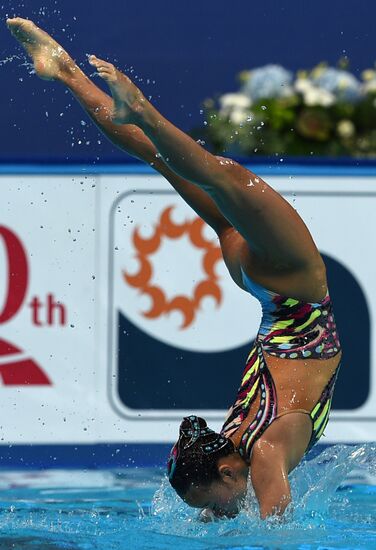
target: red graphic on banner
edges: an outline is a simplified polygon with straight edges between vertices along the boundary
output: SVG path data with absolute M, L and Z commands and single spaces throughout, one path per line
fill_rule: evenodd
M 26 295 L 28 280 L 28 269 L 27 258 L 22 243 L 14 233 L 4 226 L 0 226 L 0 235 L 4 241 L 8 264 L 8 286 L 5 303 L 2 312 L 0 312 L 0 323 L 4 323 L 16 315 L 22 304 Z
M 27 256 L 21 241 L 12 231 L 4 226 L 0 226 L 0 237 L 4 240 L 8 266 L 8 282 L 5 296 L 6 296 L 3 308 L 0 312 L 0 324 L 7 322 L 13 318 L 19 311 L 24 301 L 27 290 L 29 278 Z M 52 385 L 51 381 L 38 364 L 32 358 L 24 357 L 23 351 L 10 342 L 0 339 L 0 377 L 5 385 Z
M 32 321 L 33 325 L 41 327 L 44 326 L 52 326 L 58 324 L 62 326 L 66 325 L 66 309 L 64 305 L 58 301 L 56 301 L 54 295 L 50 293 L 46 296 L 46 302 L 42 302 L 36 295 L 32 298 L 28 305 L 31 309 L 32 313 Z M 43 317 L 43 312 L 44 314 L 44 320 Z
M 215 300 L 218 308 L 222 299 L 221 290 L 217 282 L 218 278 L 215 273 L 214 269 L 216 262 L 222 259 L 221 249 L 210 241 L 205 240 L 202 234 L 205 224 L 202 219 L 198 217 L 191 221 L 178 225 L 171 220 L 170 215 L 173 207 L 168 207 L 162 213 L 153 235 L 147 239 L 141 238 L 137 227 L 133 234 L 133 243 L 137 252 L 136 258 L 140 261 L 140 270 L 133 276 L 123 270 L 123 277 L 127 284 L 138 289 L 152 299 L 152 306 L 150 310 L 142 313 L 145 318 L 154 319 L 167 314 L 174 310 L 180 311 L 185 318 L 180 328 L 185 329 L 193 323 L 197 311 L 200 307 L 202 299 L 207 296 L 212 296 Z M 177 240 L 184 236 L 188 236 L 192 245 L 204 252 L 202 263 L 204 278 L 194 287 L 193 296 L 178 295 L 171 299 L 167 298 L 162 288 L 152 284 L 153 268 L 151 256 L 158 251 L 164 237 Z
M 12 344 L 0 338 L 0 360 L 6 356 L 6 363 L 0 363 L 0 376 L 5 386 L 6 385 L 51 385 L 51 381 L 34 360 L 30 358 L 21 358 L 17 357 L 23 352 L 21 350 Z

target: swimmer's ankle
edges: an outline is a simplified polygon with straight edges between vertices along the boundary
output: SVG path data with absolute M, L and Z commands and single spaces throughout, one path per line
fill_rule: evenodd
M 137 97 L 134 102 L 130 105 L 128 107 L 130 113 L 129 115 L 130 121 L 139 126 L 141 126 L 146 123 L 145 116 L 147 120 L 147 114 L 146 103 L 147 101 L 141 93 L 140 97 Z
M 138 118 L 138 122 L 135 123 L 143 130 L 146 135 L 151 136 L 157 134 L 161 128 L 163 128 L 166 124 L 166 119 L 155 109 L 153 105 L 146 101 L 145 102 L 137 114 Z
M 82 71 L 72 59 L 72 63 L 63 67 L 59 69 L 54 79 L 68 86 L 73 81 L 79 79 L 83 77 L 87 78 Z

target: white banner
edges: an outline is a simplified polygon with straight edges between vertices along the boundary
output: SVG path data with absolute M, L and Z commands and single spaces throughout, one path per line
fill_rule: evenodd
M 194 412 L 207 417 L 212 427 L 219 430 L 228 406 L 235 397 L 244 364 L 246 350 L 257 331 L 261 311 L 258 302 L 235 286 L 223 265 L 215 235 L 160 177 L 147 175 L 68 176 L 1 176 L 3 205 L 0 220 L 0 379 L 1 435 L 4 443 L 170 442 L 175 439 L 181 416 Z M 372 254 L 375 231 L 376 179 L 368 177 L 272 177 L 265 179 L 291 202 L 305 221 L 327 263 L 335 309 L 345 353 L 325 442 L 355 442 L 376 440 L 376 394 L 373 319 L 376 313 L 375 265 Z

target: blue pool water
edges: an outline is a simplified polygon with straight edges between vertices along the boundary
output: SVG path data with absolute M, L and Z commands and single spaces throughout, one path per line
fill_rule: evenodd
M 285 549 L 313 550 L 336 549 L 376 550 L 376 445 L 365 445 L 355 447 L 341 446 L 330 447 L 315 458 L 300 465 L 291 476 L 294 505 L 283 521 L 271 520 L 264 522 L 258 519 L 257 510 L 252 493 L 245 510 L 235 519 L 206 524 L 197 521 L 197 511 L 187 507 L 172 493 L 162 469 L 142 469 L 132 468 L 121 471 L 76 471 L 0 472 L 1 501 L 0 512 L 0 550 L 34 548 L 40 550 L 65 549 L 111 549 L 153 550 L 176 548 L 183 550 L 225 549 L 240 550 Z

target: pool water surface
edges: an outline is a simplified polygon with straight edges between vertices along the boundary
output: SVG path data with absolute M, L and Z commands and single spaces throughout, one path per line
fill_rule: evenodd
M 328 448 L 318 456 L 301 464 L 292 474 L 291 481 L 294 504 L 282 521 L 274 519 L 262 522 L 258 517 L 257 508 L 251 489 L 246 508 L 237 518 L 202 524 L 198 519 L 198 511 L 190 508 L 177 498 L 166 480 L 163 469 L 129 468 L 119 471 L 76 471 L 0 472 L 1 501 L 0 514 L 0 550 L 34 548 L 39 550 L 66 549 L 97 549 L 110 550 L 114 549 L 153 550 L 176 548 L 183 550 L 226 549 L 231 550 L 294 549 L 305 550 L 343 549 L 376 550 L 376 446 L 368 444 L 354 447 L 339 445 Z

